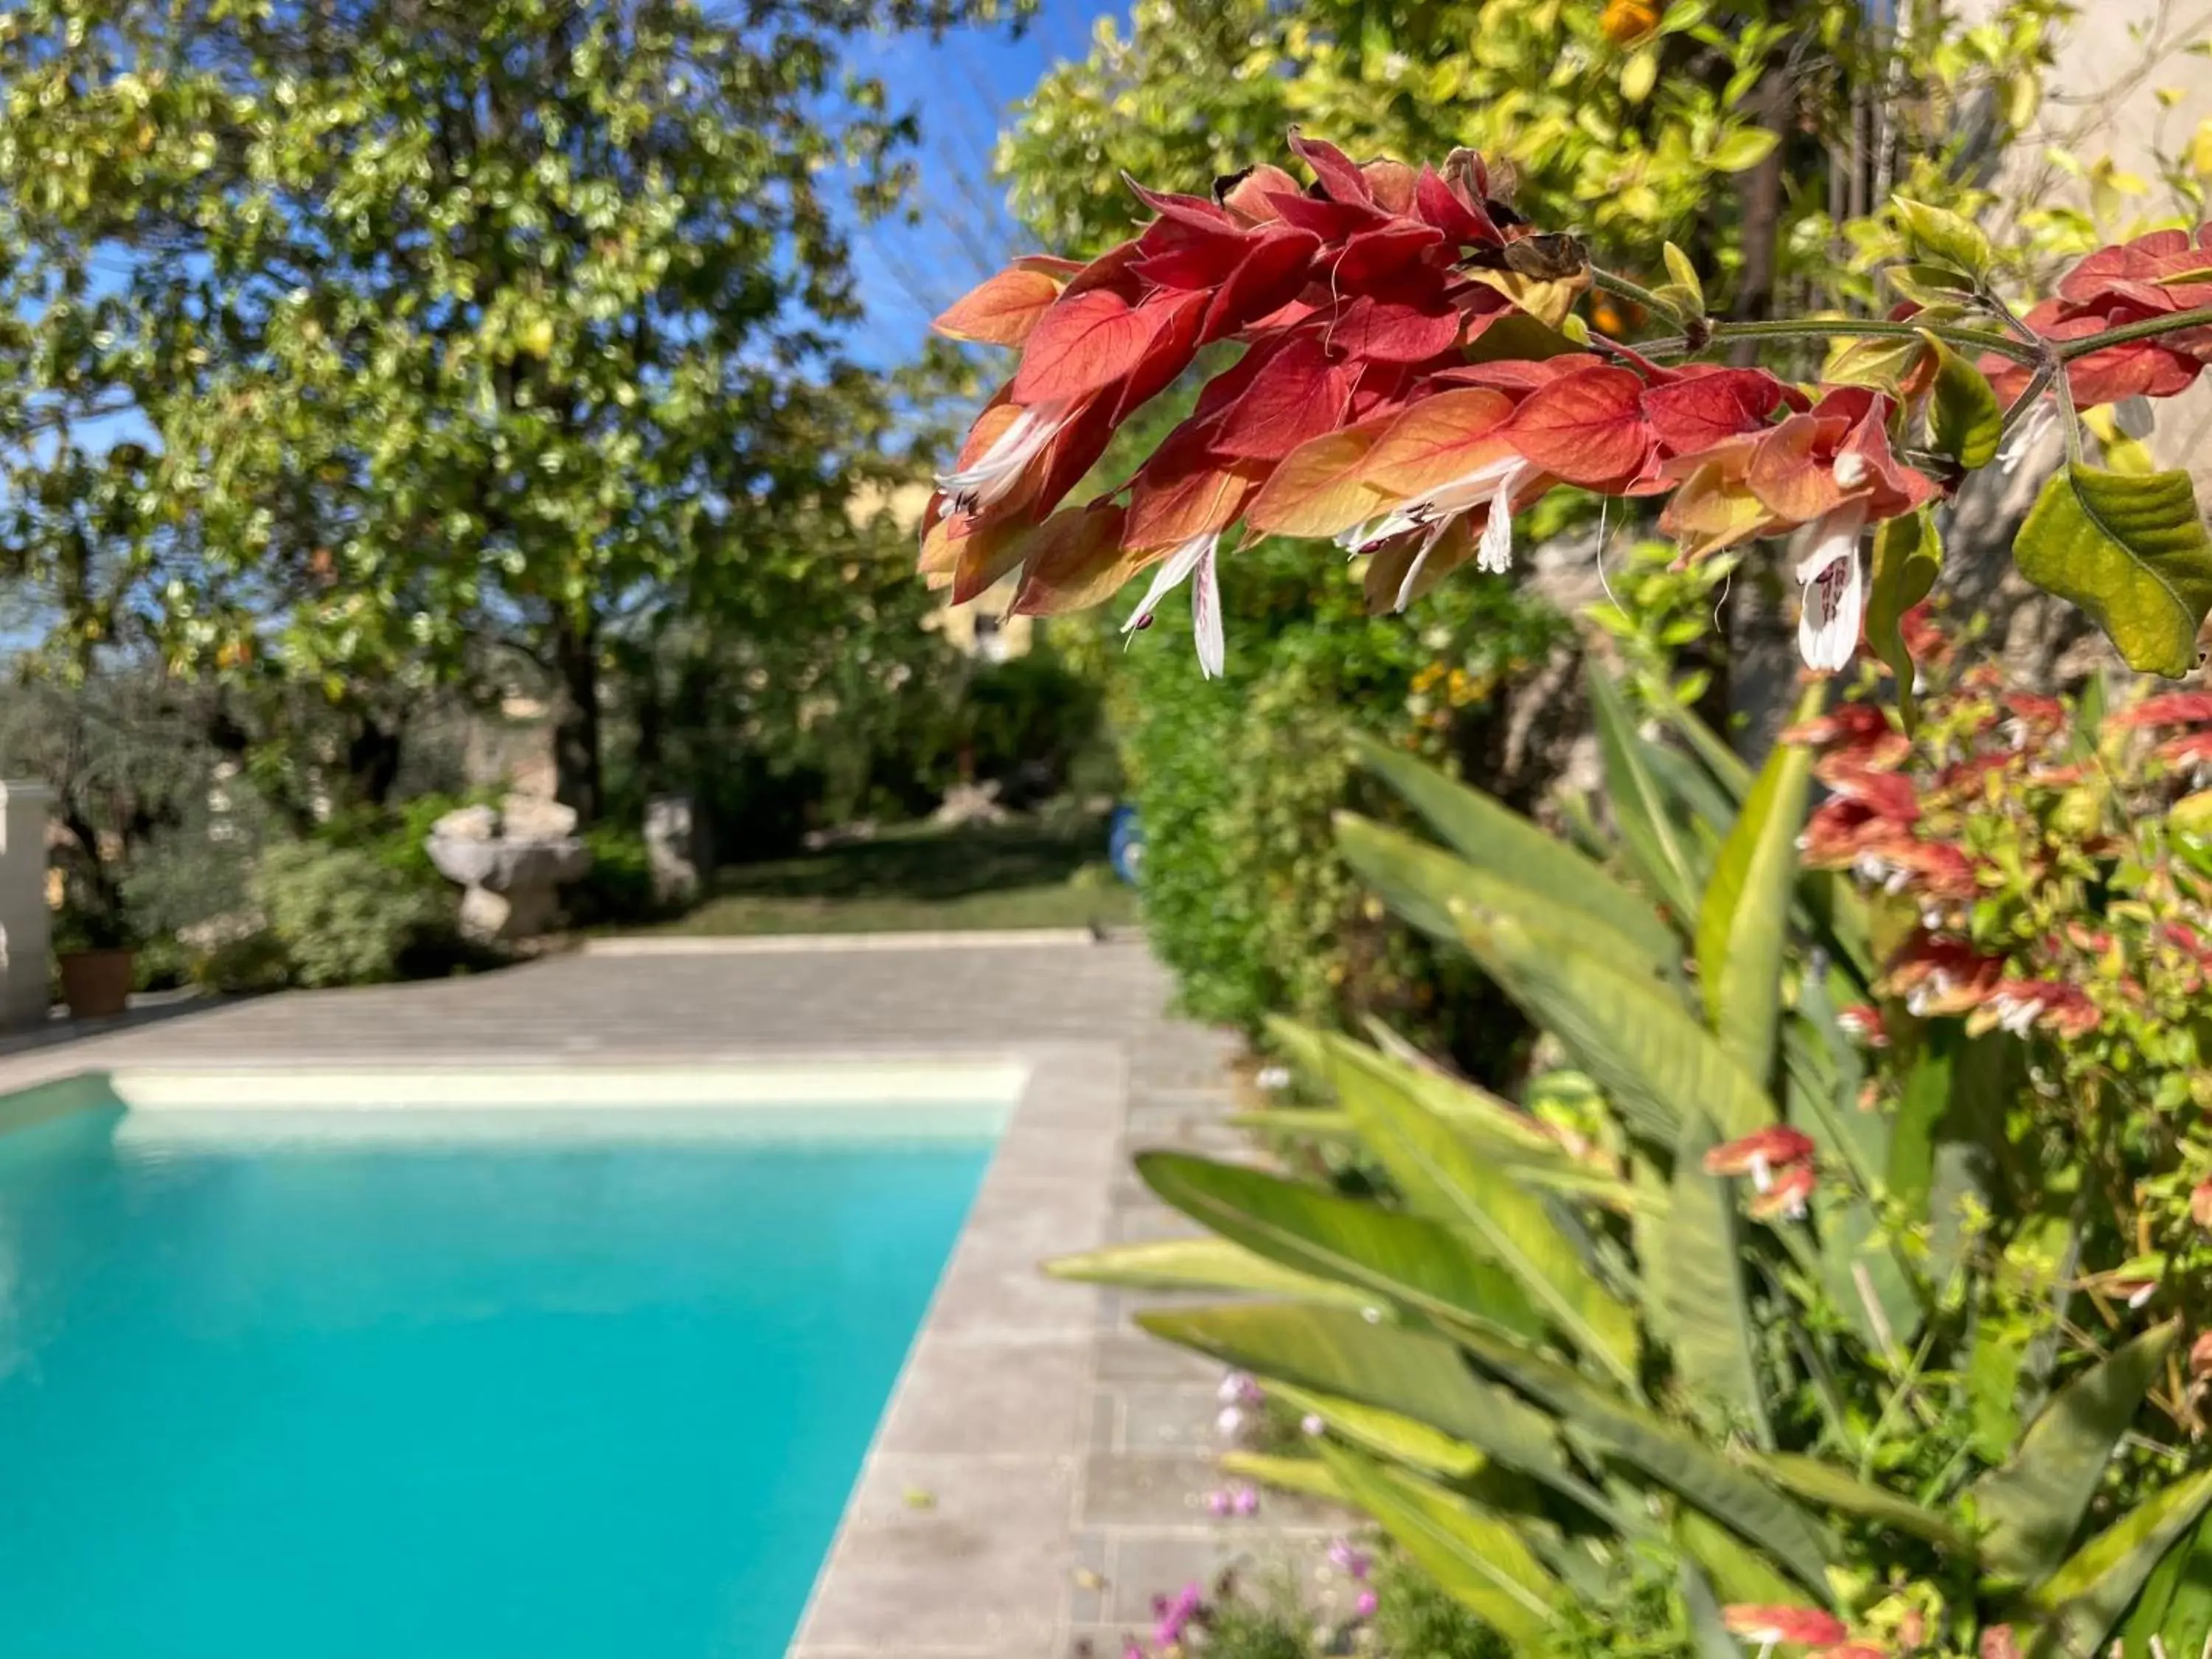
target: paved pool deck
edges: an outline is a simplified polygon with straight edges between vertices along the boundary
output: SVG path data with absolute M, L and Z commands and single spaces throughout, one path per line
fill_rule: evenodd
M 1270 1498 L 1256 1519 L 1210 1515 L 1218 1370 L 1136 1333 L 1126 1294 L 1042 1279 L 1036 1260 L 1099 1244 L 1192 1231 L 1135 1181 L 1128 1154 L 1154 1146 L 1246 1157 L 1249 1143 L 1229 1126 L 1232 1039 L 1166 1017 L 1169 982 L 1141 945 L 1027 942 L 908 946 L 878 939 L 803 951 L 572 955 L 465 980 L 276 996 L 176 1010 L 112 1030 L 14 1041 L 0 1048 L 0 1093 L 88 1072 L 621 1068 L 1020 1059 L 1029 1079 L 915 1345 L 793 1649 L 793 1659 L 902 1655 L 921 1659 L 1055 1659 L 1085 1650 L 1117 1659 L 1124 1636 L 1148 1630 L 1152 1598 L 1222 1570 L 1311 1559 L 1332 1518 L 1292 1501 Z

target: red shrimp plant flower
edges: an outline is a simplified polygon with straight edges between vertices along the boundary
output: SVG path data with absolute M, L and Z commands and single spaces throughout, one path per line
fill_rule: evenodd
M 1401 609 L 1464 564 L 1498 574 L 1512 568 L 1512 517 L 1561 484 L 1621 497 L 1665 497 L 1660 523 L 1690 561 L 1758 538 L 1796 535 L 1803 659 L 1816 672 L 1841 672 L 1856 652 L 1871 607 L 1861 546 L 1868 530 L 1918 513 L 1996 452 L 2000 412 L 1980 373 L 1947 346 L 1934 321 L 1916 337 L 1910 319 L 1866 325 L 1923 340 L 1922 358 L 1893 385 L 1790 385 L 1762 368 L 1683 362 L 1729 328 L 1683 311 L 1684 337 L 1643 352 L 1593 333 L 1572 311 L 1598 277 L 1577 240 L 1539 230 L 1494 196 L 1484 158 L 1460 149 L 1437 167 L 1352 157 L 1293 131 L 1288 146 L 1306 177 L 1264 163 L 1218 183 L 1205 198 L 1129 185 L 1156 216 L 1088 263 L 1036 255 L 1014 261 L 936 319 L 940 332 L 1015 350 L 1014 373 L 978 416 L 924 513 L 921 568 L 960 604 L 1018 571 L 1014 610 L 1042 617 L 1097 605 L 1147 569 L 1154 575 L 1128 625 L 1140 629 L 1176 587 L 1189 586 L 1201 671 L 1218 674 L 1225 657 L 1218 573 L 1233 532 L 1327 539 L 1360 558 L 1370 606 Z M 2180 391 L 2212 353 L 2212 328 L 2189 308 L 2212 299 L 2212 234 L 2166 234 L 2090 256 L 2010 335 L 1952 332 L 2003 347 L 1990 361 L 1999 389 L 2024 396 L 2069 351 L 2075 399 Z M 2091 481 L 2080 514 L 2046 513 L 2033 577 L 2094 610 L 2131 657 L 2169 664 L 2179 621 L 2160 616 L 2154 635 L 2130 632 L 2130 611 L 2074 544 L 2101 531 Z M 1221 343 L 1242 350 L 1210 370 L 1193 409 L 1120 483 L 1087 500 L 1070 501 L 1122 424 Z M 2191 630 L 2212 600 L 2212 546 L 2191 516 L 2179 604 Z M 2168 317 L 2172 333 L 2087 348 L 2090 336 Z

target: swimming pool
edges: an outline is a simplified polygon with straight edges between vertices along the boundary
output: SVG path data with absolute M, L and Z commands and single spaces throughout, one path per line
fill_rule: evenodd
M 888 1395 L 992 1151 L 990 1115 L 834 1118 L 835 1134 L 808 1134 L 806 1109 L 517 1114 L 78 1111 L 0 1136 L 0 1584 L 6 1651 L 32 1659 L 774 1659 L 784 1651 Z

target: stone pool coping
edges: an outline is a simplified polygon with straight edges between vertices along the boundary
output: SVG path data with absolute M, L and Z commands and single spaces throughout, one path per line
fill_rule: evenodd
M 1048 1654 L 1070 1626 L 1079 1486 L 1091 1441 L 1090 1402 L 1097 1320 L 1097 1291 L 1043 1279 L 1039 1259 L 1106 1243 L 1129 1086 L 1123 1054 L 1103 1043 L 1030 1049 L 1028 1076 L 891 1395 L 793 1644 L 789 1659 L 854 1659 L 864 1655 L 1027 1656 Z

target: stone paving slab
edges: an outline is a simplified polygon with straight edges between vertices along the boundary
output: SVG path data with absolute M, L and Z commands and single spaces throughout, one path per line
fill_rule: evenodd
M 1015 942 L 939 950 L 874 939 L 852 950 L 572 956 L 464 980 L 232 1000 L 74 1039 L 0 1046 L 0 1092 L 89 1071 L 562 1066 L 587 1070 L 793 1060 L 1022 1057 L 1032 1073 L 881 1426 L 793 1659 L 902 1654 L 918 1659 L 1062 1659 L 1087 1642 L 1106 1656 L 1149 1623 L 1151 1599 L 1230 1565 L 1255 1571 L 1289 1555 L 1309 1568 L 1331 1517 L 1317 1507 L 1270 1498 L 1258 1518 L 1217 1519 L 1206 1512 L 1218 1367 L 1146 1338 L 1126 1322 L 1139 1297 L 1042 1279 L 1038 1260 L 1111 1241 L 1182 1236 L 1193 1231 L 1126 1172 L 1128 1151 L 1154 1145 L 1249 1157 L 1243 1139 L 1225 1127 L 1233 1041 L 1165 1018 L 1167 981 L 1141 945 Z

